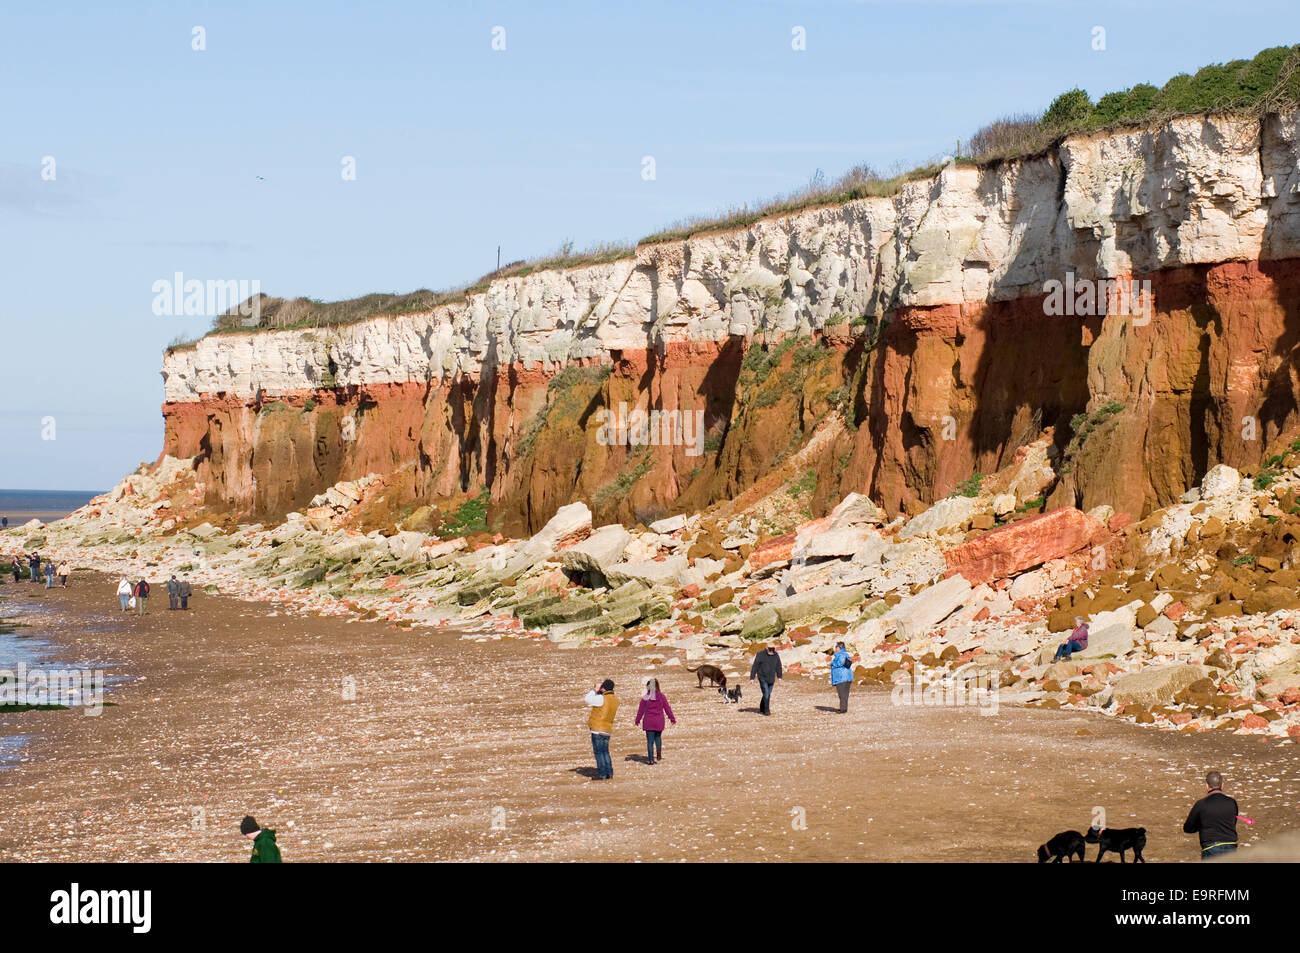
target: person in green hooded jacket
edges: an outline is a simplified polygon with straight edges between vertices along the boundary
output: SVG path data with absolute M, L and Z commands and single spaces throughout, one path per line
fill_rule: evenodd
M 245 816 L 240 825 L 241 834 L 253 840 L 253 848 L 249 863 L 282 863 L 281 852 L 276 843 L 274 830 L 261 828 L 252 816 Z

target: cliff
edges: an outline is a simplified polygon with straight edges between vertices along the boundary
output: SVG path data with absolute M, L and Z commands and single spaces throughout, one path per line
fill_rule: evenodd
M 373 473 L 387 475 L 386 508 L 399 517 L 426 503 L 451 505 L 488 491 L 488 524 L 512 534 L 536 531 L 566 502 L 586 500 L 599 521 L 644 521 L 733 499 L 766 479 L 815 478 L 814 508 L 825 510 L 851 491 L 864 491 L 890 512 L 919 510 L 974 474 L 998 471 L 1046 430 L 1053 434 L 1054 504 L 1109 505 L 1136 516 L 1174 501 L 1219 461 L 1249 470 L 1266 459 L 1281 435 L 1300 427 L 1294 350 L 1300 335 L 1300 113 L 1263 118 L 1190 117 L 1158 126 L 1068 138 L 1045 155 L 983 167 L 951 163 L 935 178 L 904 185 L 897 195 L 817 208 L 672 243 L 640 246 L 627 260 L 496 280 L 485 291 L 431 311 L 318 329 L 213 334 L 164 358 L 166 454 L 192 459 L 208 508 L 265 519 L 302 507 L 327 486 Z M 602 423 L 619 406 L 702 415 L 703 439 L 668 446 L 612 444 Z M 1094 313 L 1081 298 L 1061 312 L 1051 282 L 1082 288 L 1101 278 L 1142 289 L 1140 314 Z M 810 475 L 790 469 L 813 434 L 821 434 Z

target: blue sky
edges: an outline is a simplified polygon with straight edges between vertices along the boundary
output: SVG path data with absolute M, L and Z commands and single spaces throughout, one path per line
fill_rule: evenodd
M 257 279 L 267 294 L 335 299 L 371 292 L 453 287 L 493 269 L 498 244 L 506 261 L 548 253 L 564 241 L 632 240 L 679 219 L 802 186 L 819 167 L 831 178 L 863 160 L 883 170 L 940 156 L 992 117 L 1042 108 L 1072 85 L 1102 94 L 1298 40 L 1278 28 L 1295 17 L 1291 2 L 1222 3 L 942 2 L 466 2 L 262 3 L 7 3 L 0 7 L 0 409 L 0 487 L 104 489 L 162 448 L 160 352 L 176 335 L 197 336 L 209 319 L 154 315 L 152 284 L 177 272 L 201 279 Z M 340 176 L 344 155 L 356 159 L 356 181 Z M 642 156 L 655 158 L 656 179 L 642 180 Z M 1106 28 L 1106 50 L 1092 49 L 1093 27 Z M 494 27 L 505 28 L 505 51 L 492 50 Z M 791 49 L 796 25 L 806 32 L 806 50 Z M 41 439 L 45 417 L 54 417 L 55 440 Z M 194 27 L 203 27 L 206 50 L 193 50 Z M 54 157 L 54 180 L 41 177 L 46 156 Z

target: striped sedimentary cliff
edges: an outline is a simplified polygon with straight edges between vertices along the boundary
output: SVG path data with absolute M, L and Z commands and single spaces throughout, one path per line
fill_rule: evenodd
M 818 508 L 865 490 L 890 511 L 917 510 L 973 474 L 997 471 L 1046 429 L 1054 428 L 1055 503 L 1110 504 L 1133 515 L 1173 500 L 1217 462 L 1250 468 L 1300 422 L 1295 348 L 1300 338 L 1300 133 L 1296 114 L 1260 118 L 1189 117 L 1152 127 L 1069 138 L 1045 155 L 983 167 L 955 164 L 890 196 L 816 208 L 671 243 L 644 245 L 622 261 L 495 280 L 486 290 L 427 313 L 375 318 L 334 328 L 214 334 L 164 360 L 166 453 L 193 459 L 210 508 L 267 518 L 301 507 L 326 486 L 371 472 L 390 475 L 388 500 L 395 510 L 490 493 L 492 525 L 514 534 L 537 529 L 563 503 L 585 499 L 601 520 L 646 520 L 731 499 L 781 472 L 816 429 L 827 431 L 814 468 Z M 706 438 L 701 446 L 610 445 L 602 436 L 602 412 L 618 406 L 703 413 Z M 1046 301 L 1052 281 L 1088 285 L 1102 278 L 1146 288 L 1139 315 L 1074 308 Z

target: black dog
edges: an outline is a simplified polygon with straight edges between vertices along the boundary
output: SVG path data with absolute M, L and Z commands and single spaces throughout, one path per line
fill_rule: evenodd
M 686 668 L 686 672 L 697 674 L 698 687 L 701 688 L 704 680 L 710 680 L 712 684 L 717 684 L 724 690 L 726 686 L 727 678 L 720 668 L 707 664 L 703 664 L 695 669 Z
M 733 689 L 726 689 L 724 685 L 719 691 L 725 694 L 727 701 L 734 704 L 739 702 L 741 698 L 742 692 L 740 685 L 736 685 Z
M 1087 843 L 1099 843 L 1099 851 L 1095 862 L 1100 862 L 1102 855 L 1108 851 L 1120 853 L 1121 863 L 1125 863 L 1125 851 L 1132 849 L 1135 863 L 1146 863 L 1141 853 L 1146 844 L 1146 828 L 1110 829 L 1093 827 L 1089 829 L 1085 839 Z
M 1038 863 L 1061 863 L 1065 858 L 1072 864 L 1076 853 L 1080 863 L 1085 861 L 1085 836 L 1076 831 L 1071 830 L 1059 833 L 1037 849 L 1037 855 Z

